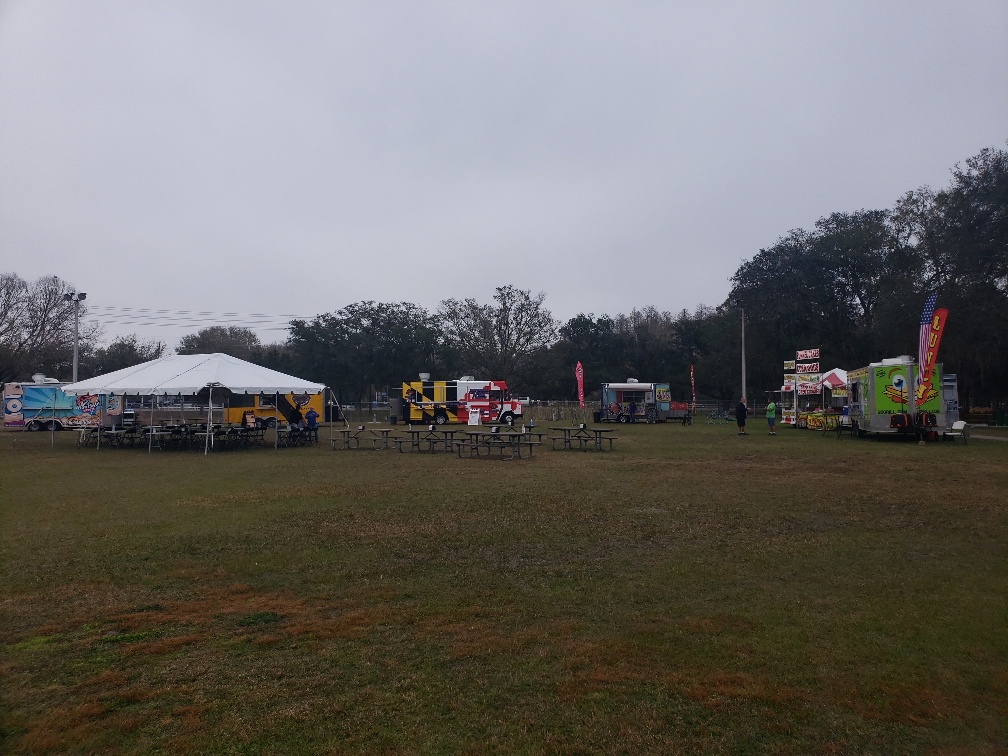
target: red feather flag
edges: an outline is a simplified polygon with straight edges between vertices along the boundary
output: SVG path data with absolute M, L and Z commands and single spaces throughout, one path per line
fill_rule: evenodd
M 584 373 L 582 364 L 579 360 L 576 365 L 575 371 L 578 387 L 578 394 L 579 406 L 583 408 L 584 406 Z
M 922 338 L 922 344 L 925 348 L 923 353 L 924 361 L 920 366 L 920 383 L 925 386 L 930 384 L 941 338 L 948 315 L 947 309 L 941 308 L 934 311 L 930 321 L 926 341 Z

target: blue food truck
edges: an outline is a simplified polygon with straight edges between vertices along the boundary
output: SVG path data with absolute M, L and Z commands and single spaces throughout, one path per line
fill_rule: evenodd
M 688 416 L 688 404 L 671 402 L 670 388 L 668 383 L 650 383 L 640 382 L 634 379 L 629 379 L 624 383 L 601 383 L 600 408 L 596 414 L 596 422 L 665 422 L 669 420 L 684 421 Z
M 59 381 L 36 374 L 31 382 L 3 384 L 4 417 L 3 422 L 5 428 L 22 428 L 29 431 L 74 429 L 97 427 L 103 416 L 110 420 L 123 412 L 123 397 L 96 395 L 69 396 L 63 392 Z

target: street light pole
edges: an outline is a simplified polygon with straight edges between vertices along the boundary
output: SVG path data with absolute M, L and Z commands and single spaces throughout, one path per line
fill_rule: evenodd
M 79 338 L 79 316 L 80 302 L 86 300 L 86 293 L 81 292 L 77 293 L 72 292 L 64 295 L 64 299 L 69 302 L 74 302 L 74 341 L 73 364 L 72 380 L 75 384 L 78 379 Z

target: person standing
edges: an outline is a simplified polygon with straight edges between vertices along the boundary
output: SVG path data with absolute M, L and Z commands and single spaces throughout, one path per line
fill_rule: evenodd
M 319 417 L 319 413 L 312 407 L 310 407 L 305 415 L 306 428 L 309 440 L 314 443 L 318 444 L 318 428 L 317 421 Z
M 776 435 L 775 430 L 776 406 L 772 398 L 771 398 L 766 408 L 766 418 L 768 423 L 770 435 Z
M 738 427 L 738 435 L 747 435 L 745 428 L 746 417 L 748 410 L 743 396 L 736 407 L 736 416 Z

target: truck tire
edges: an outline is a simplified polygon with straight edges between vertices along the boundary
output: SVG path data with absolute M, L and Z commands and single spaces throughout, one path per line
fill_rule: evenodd
M 51 420 L 46 423 L 46 430 L 51 432 L 52 431 L 62 431 L 62 425 L 58 422 L 54 420 Z
M 42 426 L 40 422 L 36 420 L 32 420 L 27 423 L 26 428 L 29 432 L 37 432 L 41 430 Z
M 515 418 L 513 412 L 506 412 L 501 415 L 500 422 L 509 426 L 513 426 Z
M 434 415 L 434 423 L 439 426 L 447 423 L 448 419 L 447 414 L 442 410 L 437 410 Z

